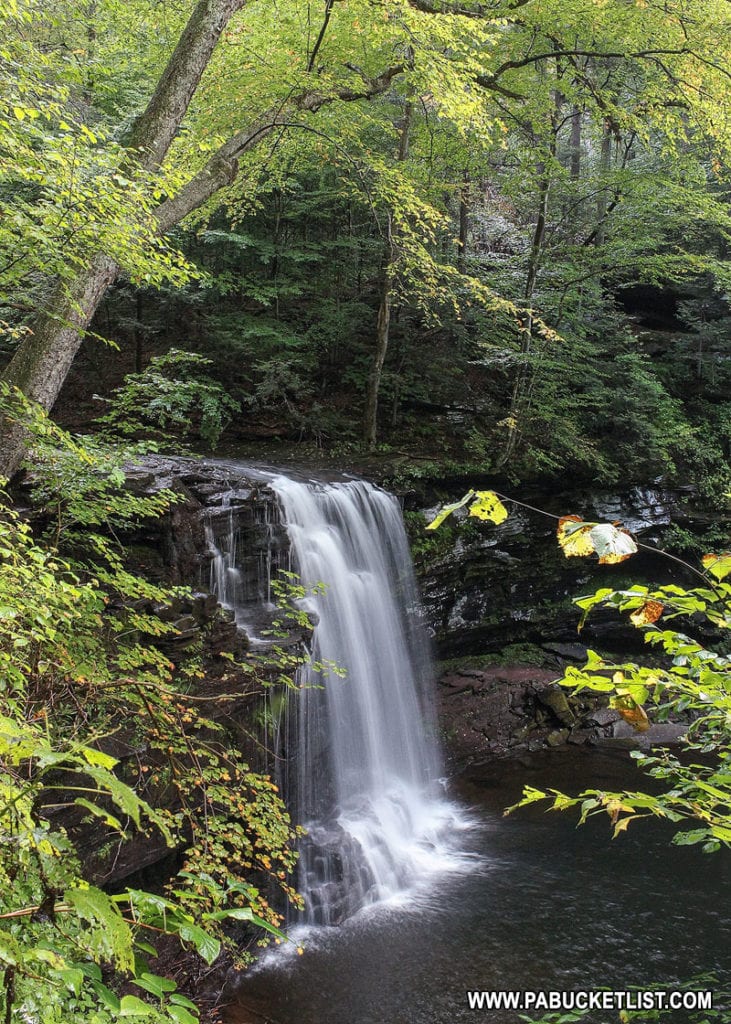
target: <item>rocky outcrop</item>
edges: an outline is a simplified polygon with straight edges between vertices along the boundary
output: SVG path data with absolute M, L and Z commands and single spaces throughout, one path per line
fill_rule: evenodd
M 607 696 L 586 691 L 577 694 L 562 688 L 556 681 L 562 674 L 554 669 L 523 665 L 512 665 L 473 669 L 458 669 L 448 672 L 440 679 L 438 689 L 439 715 L 451 770 L 455 772 L 489 761 L 567 744 L 583 746 L 587 745 L 631 749 L 646 749 L 680 742 L 687 732 L 688 723 L 653 724 L 645 733 L 636 732 L 615 710 L 607 707 Z
M 180 587 L 163 602 L 141 597 L 133 602 L 134 611 L 160 620 L 173 629 L 160 634 L 154 628 L 146 641 L 159 648 L 174 665 L 180 665 L 190 653 L 197 659 L 197 671 L 184 679 L 185 692 L 202 705 L 219 738 L 239 750 L 254 770 L 271 770 L 254 724 L 266 667 L 253 674 L 245 656 L 251 643 L 245 625 L 253 637 L 271 625 L 274 609 L 266 604 L 266 581 L 280 560 L 287 561 L 287 544 L 274 495 L 260 470 L 217 461 L 155 456 L 127 469 L 127 488 L 141 496 L 171 490 L 177 499 L 162 517 L 144 521 L 114 535 L 123 543 L 127 569 L 157 583 Z M 176 852 L 168 849 L 159 833 L 134 833 L 129 839 L 111 844 L 104 831 L 87 827 L 80 812 L 66 812 L 61 822 L 77 842 L 90 875 L 98 884 L 113 885 L 142 872 L 153 884 L 176 869 Z M 119 761 L 121 771 L 134 780 L 142 770 L 147 780 L 159 773 L 161 755 L 140 739 L 134 713 L 118 722 L 117 727 L 100 745 Z M 242 624 L 211 590 L 220 545 L 229 541 L 235 546 L 236 584 L 251 596 L 252 618 Z M 143 794 L 153 805 L 176 811 L 180 795 L 161 782 L 159 790 L 148 781 Z M 296 622 L 288 642 L 298 645 L 307 631 Z M 112 597 L 109 607 L 119 611 L 124 599 Z
M 572 601 L 601 587 L 620 588 L 638 580 L 688 583 L 682 567 L 644 550 L 627 562 L 612 566 L 599 566 L 595 559 L 565 558 L 555 540 L 556 520 L 522 507 L 510 506 L 510 517 L 499 526 L 469 520 L 465 513 L 455 513 L 459 528 L 450 520 L 426 540 L 422 526 L 434 514 L 434 507 L 410 517 L 415 549 L 417 572 L 429 623 L 440 655 L 445 658 L 499 651 L 516 642 L 538 644 L 548 650 L 576 644 L 580 613 Z M 566 495 L 520 495 L 521 499 L 556 516 L 574 513 L 589 521 L 620 521 L 645 543 L 661 546 L 663 530 L 674 522 L 686 522 L 688 515 L 678 494 L 658 488 L 635 488 L 627 493 L 591 493 Z M 581 636 L 581 643 L 607 651 L 632 651 L 642 647 L 641 635 L 612 612 L 593 614 Z

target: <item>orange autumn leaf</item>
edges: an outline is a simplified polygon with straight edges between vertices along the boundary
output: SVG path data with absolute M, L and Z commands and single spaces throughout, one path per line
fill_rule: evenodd
M 646 732 L 650 727 L 650 721 L 644 709 L 630 694 L 623 693 L 611 700 L 610 704 L 635 731 L 642 733 Z M 615 673 L 613 682 L 617 685 L 624 681 L 623 673 Z
M 623 719 L 625 721 L 632 726 L 635 731 L 642 733 L 646 732 L 650 727 L 650 722 L 646 713 L 640 704 L 632 707 L 620 708 L 616 709 Z
M 650 600 L 646 602 L 638 609 L 630 615 L 630 621 L 638 628 L 643 626 L 652 624 L 658 620 L 664 611 L 664 605 L 659 602 Z

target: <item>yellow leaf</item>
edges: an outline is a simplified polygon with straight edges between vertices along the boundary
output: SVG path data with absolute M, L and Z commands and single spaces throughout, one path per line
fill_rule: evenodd
M 434 530 L 438 528 L 450 514 L 468 503 L 475 495 L 475 491 L 469 491 L 460 501 L 444 506 L 432 521 L 426 527 L 427 530 Z
M 594 553 L 595 549 L 590 536 L 590 532 L 594 524 L 584 522 L 577 516 L 570 515 L 561 518 L 558 523 L 557 534 L 559 543 L 566 557 L 578 556 L 583 557 Z
M 709 572 L 718 579 L 721 580 L 731 572 L 731 552 L 725 552 L 721 554 L 707 554 L 702 557 L 702 563 Z
M 656 601 L 648 601 L 630 615 L 630 621 L 638 628 L 643 626 L 652 624 L 658 620 L 664 611 L 664 605 Z
M 615 824 L 613 838 L 616 838 L 621 832 L 626 831 L 630 823 L 633 819 L 633 816 L 620 818 Z
M 502 523 L 508 517 L 508 513 L 504 505 L 495 492 L 491 491 L 479 491 L 474 493 L 476 499 L 469 509 L 469 515 L 498 524 Z

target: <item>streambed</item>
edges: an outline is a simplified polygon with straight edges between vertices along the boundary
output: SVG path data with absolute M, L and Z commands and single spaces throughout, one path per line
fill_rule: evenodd
M 488 1020 L 493 1024 L 518 1024 L 517 1012 L 470 1010 L 465 990 L 568 990 L 660 985 L 668 988 L 695 975 L 714 971 L 720 982 L 709 987 L 728 990 L 731 964 L 731 926 L 726 918 L 731 881 L 727 854 L 703 855 L 699 848 L 669 846 L 672 830 L 658 823 L 641 823 L 612 843 L 608 819 L 602 817 L 577 830 L 574 818 L 532 807 L 503 819 L 502 809 L 517 798 L 524 783 L 575 790 L 583 786 L 639 788 L 637 770 L 622 751 L 558 750 L 485 767 L 460 784 L 460 800 L 472 808 L 473 828 L 455 836 L 455 843 L 470 856 L 424 889 L 404 896 L 398 903 L 367 909 L 341 927 L 310 929 L 303 957 L 287 951 L 267 957 L 259 968 L 244 976 L 234 994 L 225 994 L 227 1024 L 447 1024 Z M 617 1013 L 601 1013 L 591 1021 L 617 1021 Z

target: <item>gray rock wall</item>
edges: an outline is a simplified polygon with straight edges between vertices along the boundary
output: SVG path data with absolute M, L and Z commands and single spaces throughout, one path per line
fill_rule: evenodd
M 600 566 L 595 558 L 565 558 L 555 539 L 556 520 L 527 509 L 509 505 L 510 517 L 500 526 L 480 522 L 459 511 L 434 533 L 425 534 L 424 525 L 433 516 L 434 507 L 409 517 L 418 577 L 429 622 L 440 656 L 446 658 L 500 651 L 513 644 L 532 643 L 561 654 L 560 646 L 571 645 L 577 658 L 582 656 L 578 642 L 608 650 L 633 650 L 641 645 L 641 636 L 612 613 L 595 613 L 580 636 L 576 633 L 580 615 L 573 599 L 602 587 L 621 588 L 635 582 L 690 582 L 692 578 L 681 567 L 645 550 L 620 565 Z M 556 515 L 577 514 L 588 521 L 621 521 L 642 542 L 661 547 L 663 530 L 673 522 L 688 521 L 679 495 L 657 488 L 634 488 L 626 494 L 609 493 L 550 495 L 532 494 L 520 499 Z

